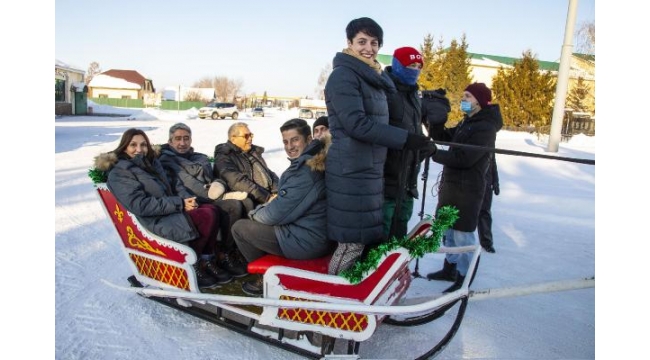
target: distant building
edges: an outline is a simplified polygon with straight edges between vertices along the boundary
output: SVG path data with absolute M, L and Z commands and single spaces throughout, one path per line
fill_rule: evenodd
M 85 71 L 77 68 L 55 58 L 55 115 L 72 115 L 76 114 L 81 115 L 86 114 L 86 94 L 88 90 L 84 83 Z
M 144 100 L 155 92 L 152 80 L 146 78 L 135 70 L 122 70 L 112 69 L 95 75 L 88 85 L 89 89 L 89 96 L 96 98 L 136 99 L 140 99 Z

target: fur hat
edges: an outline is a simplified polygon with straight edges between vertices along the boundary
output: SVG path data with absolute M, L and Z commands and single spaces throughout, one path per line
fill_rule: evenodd
M 422 56 L 419 51 L 412 47 L 402 47 L 394 50 L 393 58 L 398 60 L 402 66 L 406 67 L 413 63 L 418 63 L 423 64 Z
M 481 108 L 485 108 L 488 104 L 489 105 L 492 100 L 492 93 L 490 89 L 483 83 L 474 83 L 467 86 L 465 90 L 473 95 L 476 99 L 481 107 Z

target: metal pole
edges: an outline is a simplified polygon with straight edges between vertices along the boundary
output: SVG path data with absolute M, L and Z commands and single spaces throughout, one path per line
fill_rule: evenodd
M 569 0 L 569 5 L 565 30 L 564 42 L 562 48 L 555 98 L 553 113 L 548 146 L 547 151 L 552 152 L 558 152 L 559 144 L 561 137 L 561 131 L 569 76 L 571 57 L 573 50 L 573 45 L 572 41 L 577 10 L 578 0 Z

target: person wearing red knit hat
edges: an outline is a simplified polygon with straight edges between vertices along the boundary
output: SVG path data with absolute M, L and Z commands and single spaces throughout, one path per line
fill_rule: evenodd
M 414 199 L 419 197 L 417 186 L 421 161 L 435 151 L 435 147 L 428 151 L 423 151 L 407 149 L 388 149 L 384 169 L 384 186 L 383 219 L 384 233 L 388 238 L 402 238 L 407 235 L 408 223 L 413 213 Z M 419 51 L 412 47 L 400 47 L 393 52 L 392 66 L 387 66 L 385 70 L 395 85 L 397 92 L 387 93 L 389 124 L 407 130 L 409 134 L 423 135 L 422 122 L 421 100 L 417 93 L 419 89 L 417 83 L 423 64 L 423 58 Z
M 492 152 L 451 145 L 446 150 L 440 149 L 430 158 L 443 166 L 441 182 L 439 189 L 437 209 L 447 205 L 455 206 L 459 211 L 459 218 L 451 229 L 447 230 L 444 236 L 444 243 L 446 247 L 469 246 L 476 244 L 475 232 L 478 224 L 479 213 L 483 202 L 486 185 L 486 175 L 493 157 Z M 495 148 L 496 133 L 501 129 L 503 122 L 499 106 L 492 103 L 492 91 L 483 83 L 473 83 L 466 87 L 461 100 L 460 107 L 465 114 L 464 119 L 454 127 L 446 129 L 443 124 L 436 124 L 437 129 L 433 129 L 434 140 L 445 141 L 461 145 L 465 144 L 478 147 Z M 428 279 L 455 282 L 445 292 L 451 292 L 461 288 L 466 277 L 472 253 L 447 254 L 442 269 L 427 275 Z

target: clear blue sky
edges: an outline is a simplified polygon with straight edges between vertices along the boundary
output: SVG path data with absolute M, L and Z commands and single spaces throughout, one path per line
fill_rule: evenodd
M 102 70 L 117 69 L 133 69 L 152 79 L 156 89 L 179 85 L 189 86 L 203 77 L 224 76 L 243 82 L 244 91 L 289 96 L 313 95 L 320 72 L 346 44 L 345 27 L 351 19 L 366 16 L 375 19 L 384 29 L 384 45 L 379 53 L 390 54 L 400 46 L 419 47 L 428 33 L 437 40 L 442 37 L 446 46 L 452 38 L 459 39 L 465 33 L 470 52 L 516 57 L 529 48 L 540 60 L 559 61 L 568 11 L 569 0 L 466 0 L 461 2 L 424 0 L 399 1 L 262 1 L 258 0 L 222 1 L 195 0 L 150 2 L 117 0 L 108 2 L 57 0 L 55 4 L 55 58 L 85 70 L 93 60 L 98 62 Z M 595 0 L 578 0 L 576 28 L 583 22 L 595 22 Z

